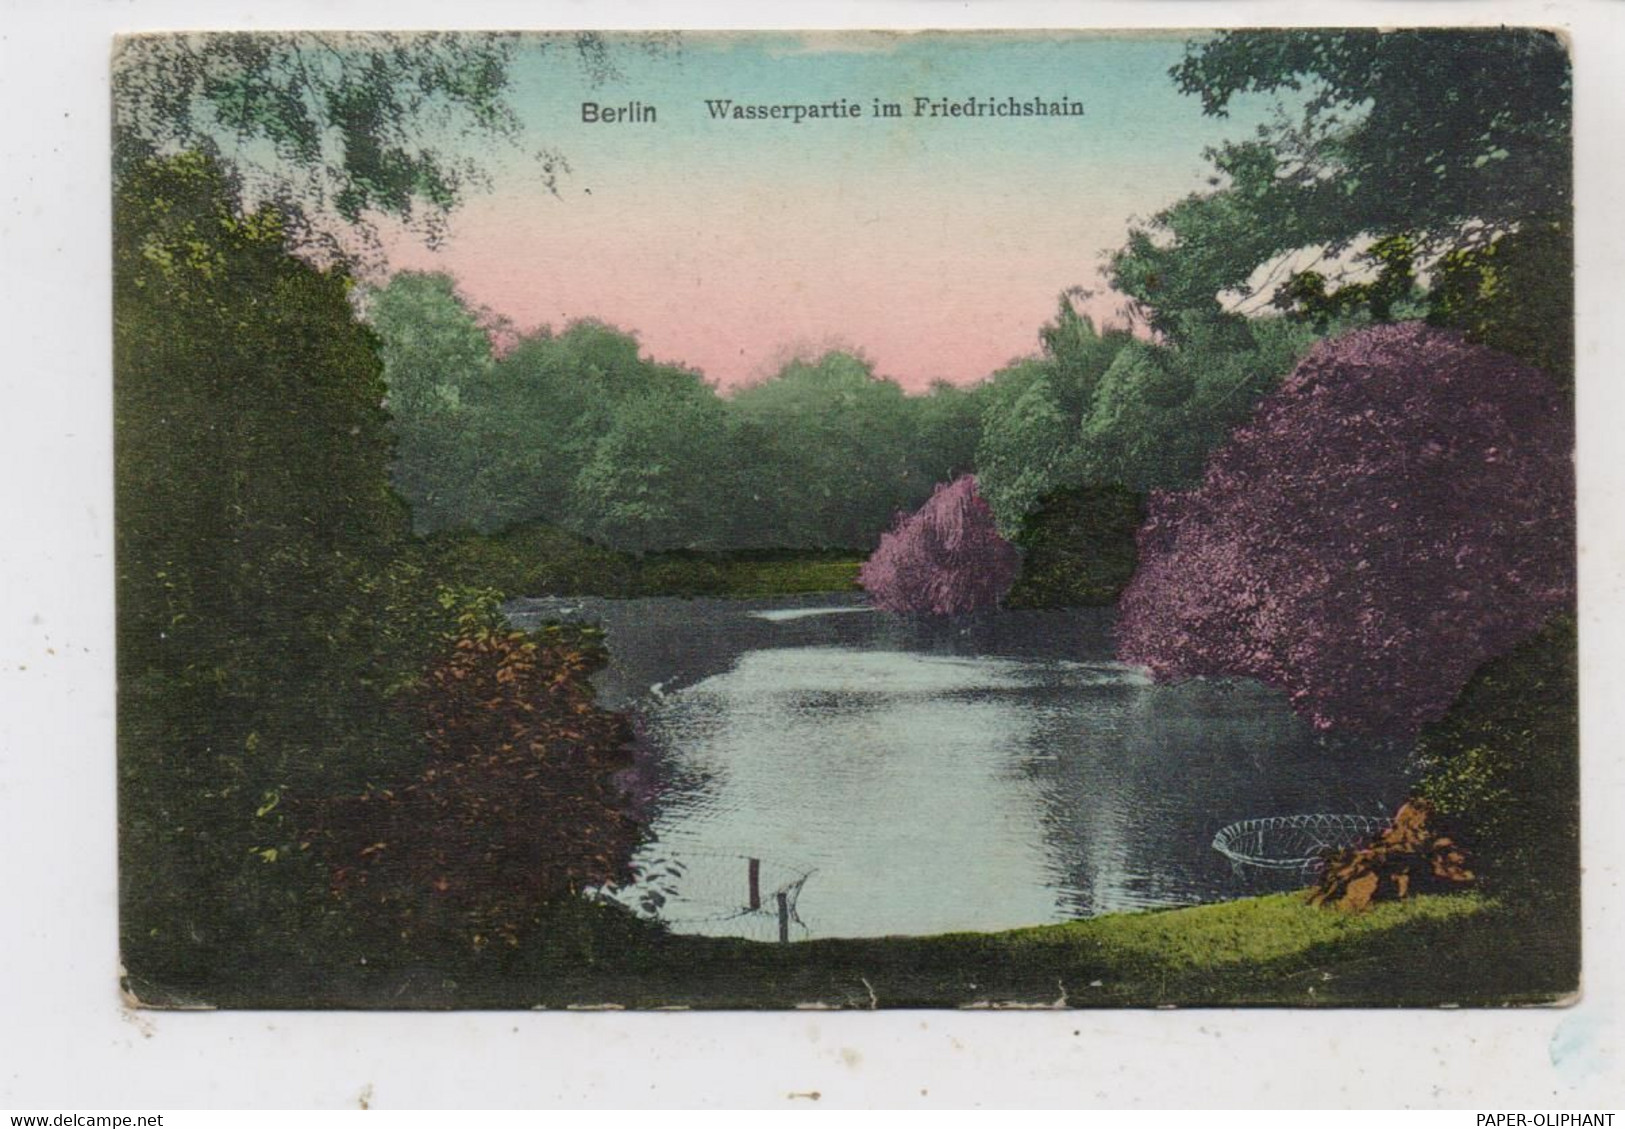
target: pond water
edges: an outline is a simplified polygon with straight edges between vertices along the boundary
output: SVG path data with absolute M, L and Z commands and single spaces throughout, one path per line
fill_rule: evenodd
M 639 716 L 654 838 L 640 858 L 651 877 L 617 897 L 666 919 L 674 930 L 771 938 L 778 936 L 778 893 L 783 892 L 791 939 L 1001 929 L 1134 909 L 1219 900 L 1251 891 L 1210 844 L 1222 825 L 1253 816 L 1317 812 L 1380 814 L 1402 798 L 1400 750 L 1327 741 L 1292 714 L 1279 693 L 1253 683 L 1203 680 L 1160 686 L 1112 657 L 1110 611 L 1003 612 L 954 620 L 914 619 L 871 611 L 854 599 L 708 600 L 516 600 L 509 615 L 524 626 L 561 618 L 604 625 L 613 663 L 598 679 L 604 703 Z

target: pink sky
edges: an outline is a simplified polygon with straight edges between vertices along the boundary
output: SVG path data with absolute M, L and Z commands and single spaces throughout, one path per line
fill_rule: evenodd
M 1101 288 L 1101 254 L 1122 245 L 1132 217 L 1148 215 L 1204 184 L 1203 147 L 1247 125 L 1208 118 L 1167 79 L 1180 38 L 1034 36 L 817 44 L 748 37 L 700 38 L 669 59 L 625 54 L 620 78 L 596 85 L 541 57 L 517 68 L 515 93 L 529 136 L 558 147 L 570 165 L 554 197 L 524 165 L 481 153 L 497 170 L 493 194 L 473 197 L 454 215 L 446 248 L 436 254 L 406 240 L 392 247 L 392 267 L 449 272 L 467 296 L 526 330 L 591 316 L 637 334 L 648 356 L 697 368 L 724 388 L 771 374 L 787 354 L 839 346 L 864 352 L 880 372 L 914 391 L 937 379 L 971 383 L 1038 347 L 1038 333 L 1067 287 Z M 849 122 L 731 124 L 711 116 L 707 99 L 819 101 L 837 94 L 909 101 L 918 93 L 1070 97 L 1088 109 L 1080 117 L 949 123 L 875 117 Z M 583 100 L 658 105 L 658 123 L 603 126 L 581 122 Z M 1100 319 L 1112 315 L 1120 300 L 1104 293 L 1087 308 Z
M 725 387 L 767 375 L 789 353 L 839 346 L 861 350 L 884 375 L 915 391 L 938 379 L 970 383 L 1037 347 L 1037 330 L 1053 314 L 1060 291 L 1072 285 L 1100 286 L 1098 251 L 1121 241 L 1129 201 L 1079 213 L 1067 225 L 1023 211 L 1014 199 L 941 191 L 926 201 L 865 196 L 868 215 L 854 218 L 840 197 L 795 200 L 770 194 L 741 207 L 632 208 L 610 224 L 570 215 L 585 209 L 577 201 L 476 198 L 455 218 L 447 248 L 436 253 L 405 241 L 391 251 L 396 269 L 440 270 L 455 276 L 465 296 L 527 330 L 591 316 L 636 333 L 650 357 L 690 365 Z M 1119 299 L 1103 294 L 1091 307 L 1106 316 Z

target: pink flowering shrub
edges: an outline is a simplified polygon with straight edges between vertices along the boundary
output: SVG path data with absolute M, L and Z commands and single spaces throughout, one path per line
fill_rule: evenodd
M 1318 346 L 1210 460 L 1201 487 L 1183 494 L 1154 493 L 1139 538 L 1140 567 L 1123 597 L 1117 630 L 1120 655 L 1164 679 L 1200 675 L 1246 675 L 1287 690 L 1295 707 L 1317 725 L 1404 736 L 1439 718 L 1482 662 L 1506 652 L 1574 600 L 1575 498 L 1570 409 L 1543 373 L 1447 332 L 1412 323 L 1364 329 Z
M 974 477 L 967 475 L 950 484 L 939 485 L 918 512 L 901 517 L 860 571 L 859 581 L 880 609 L 904 613 L 959 614 L 996 606 L 1014 581 L 1019 565 L 1018 551 L 998 534 L 991 509 L 977 492 Z

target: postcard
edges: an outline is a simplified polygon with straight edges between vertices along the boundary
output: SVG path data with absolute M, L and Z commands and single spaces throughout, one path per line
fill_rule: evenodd
M 114 45 L 112 150 L 121 950 L 128 998 L 152 1008 L 1031 1008 L 1495 1006 L 1570 1002 L 1580 987 L 1572 123 L 1569 48 L 1548 29 L 1504 27 L 1081 32 L 214 32 L 126 35 Z

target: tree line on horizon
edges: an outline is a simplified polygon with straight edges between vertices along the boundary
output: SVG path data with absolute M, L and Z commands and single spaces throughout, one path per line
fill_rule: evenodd
M 1223 341 L 1211 337 L 1162 344 L 1118 326 L 1100 329 L 1063 293 L 1055 317 L 1038 331 L 1038 350 L 967 386 L 938 381 L 922 394 L 908 394 L 857 352 L 837 350 L 790 361 L 764 381 L 721 392 L 697 371 L 644 356 L 635 334 L 590 318 L 513 336 L 497 349 L 486 316 L 458 293 L 454 279 L 443 273 L 402 272 L 365 297 L 366 318 L 379 337 L 397 452 L 392 481 L 411 507 L 419 533 L 465 530 L 490 533 L 531 521 L 555 525 L 619 551 L 870 550 L 899 514 L 914 510 L 937 486 L 973 472 L 1006 537 L 1019 537 L 1025 517 L 1056 493 L 1110 483 L 1138 492 L 1189 485 L 1199 476 L 1206 454 L 1325 330 L 1280 315 L 1246 321 Z

